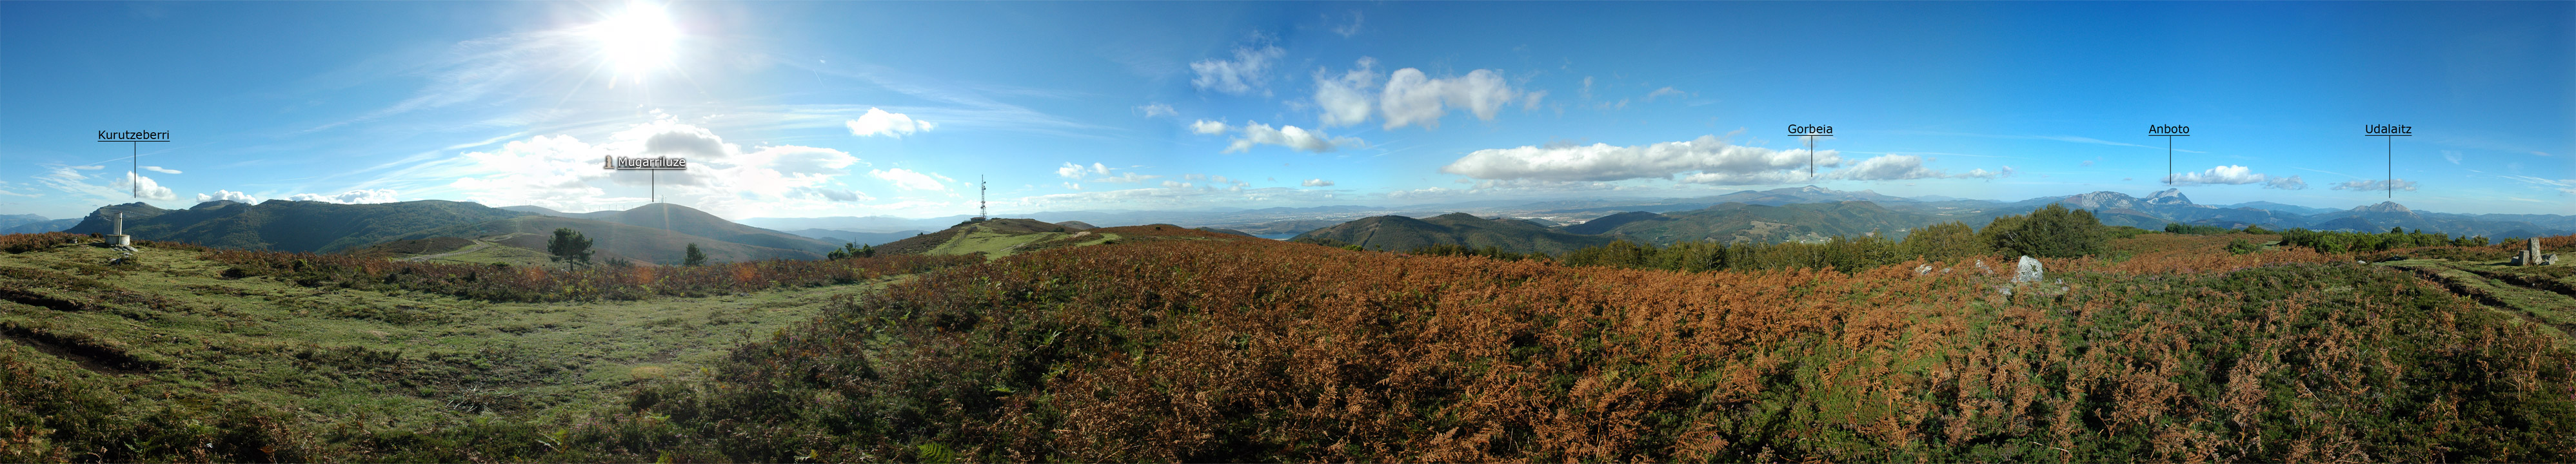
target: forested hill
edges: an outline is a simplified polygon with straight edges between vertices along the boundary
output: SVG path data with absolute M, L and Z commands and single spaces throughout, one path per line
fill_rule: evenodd
M 220 248 L 308 252 L 330 252 L 371 244 L 409 233 L 529 215 L 523 212 L 501 210 L 474 203 L 432 200 L 371 204 L 342 204 L 316 201 L 270 200 L 255 205 L 226 201 L 207 202 L 185 210 L 164 210 L 140 203 L 103 207 L 66 232 L 110 234 L 116 212 L 126 212 L 124 231 L 141 239 L 195 243 Z
M 1497 247 L 1515 253 L 1537 253 L 1559 254 L 1582 248 L 1602 245 L 1614 241 L 1612 237 L 1570 233 L 1511 218 L 1486 219 L 1463 213 L 1452 213 L 1423 219 L 1395 216 L 1370 217 L 1307 232 L 1292 239 L 1299 242 L 1356 245 L 1364 249 L 1402 251 L 1436 245 L 1459 245 L 1475 248 Z

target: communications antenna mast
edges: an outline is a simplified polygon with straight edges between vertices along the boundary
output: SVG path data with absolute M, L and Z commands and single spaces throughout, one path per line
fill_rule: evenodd
M 984 220 L 989 219 L 988 208 L 986 200 L 988 188 L 983 176 L 979 175 L 979 211 L 978 220 Z

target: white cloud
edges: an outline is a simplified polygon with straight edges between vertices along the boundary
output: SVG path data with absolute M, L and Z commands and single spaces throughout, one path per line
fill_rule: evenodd
M 1301 186 L 1310 187 L 1324 187 L 1335 186 L 1334 182 L 1318 178 L 1307 180 L 1301 183 Z
M 1145 117 L 1150 118 L 1161 116 L 1173 116 L 1177 115 L 1176 110 L 1169 105 L 1157 103 L 1140 106 L 1136 108 L 1144 113 Z
M 127 177 L 118 179 L 109 185 L 120 191 L 127 192 L 131 195 L 146 199 L 161 200 L 177 200 L 178 198 L 170 188 L 160 186 L 151 178 L 130 173 Z
M 1357 67 L 1344 73 L 1338 77 L 1331 76 L 1326 69 L 1318 69 L 1314 78 L 1318 86 L 1313 99 L 1321 111 L 1320 120 L 1321 127 L 1351 126 L 1366 122 L 1373 108 L 1372 90 L 1380 76 L 1373 68 L 1376 62 L 1373 58 L 1363 57 L 1357 61 Z
M 168 174 L 182 174 L 182 172 L 177 170 L 168 169 L 158 166 L 140 166 L 142 170 Z
M 1332 28 L 1333 32 L 1343 37 L 1348 38 L 1352 37 L 1359 33 L 1364 23 L 1364 17 L 1361 11 L 1352 11 L 1350 21 L 1347 25 L 1336 26 Z
M 1071 182 L 1066 182 L 1062 184 L 1065 188 L 1075 190 L 1079 190 L 1082 188 L 1080 184 Z
M 2576 179 L 2568 179 L 2554 180 L 2536 177 L 2513 175 L 2503 175 L 2499 177 L 2530 184 L 2569 195 L 2576 195 Z
M 1278 145 L 1298 150 L 1319 153 L 1330 152 L 1345 146 L 1364 147 L 1365 143 L 1359 139 L 1346 137 L 1335 138 L 1317 131 L 1311 131 L 1293 126 L 1284 126 L 1277 128 L 1255 122 L 1249 122 L 1240 129 L 1240 137 L 1235 139 L 1223 153 L 1232 153 L 1246 151 L 1258 144 Z
M 1193 183 L 1173 181 L 1164 181 L 1160 184 L 1165 188 L 1189 188 L 1193 186 Z
M 1838 179 L 1859 180 L 1900 180 L 1938 178 L 1974 178 L 1991 179 L 2010 175 L 2011 170 L 2008 166 L 2002 171 L 1989 171 L 1977 169 L 1956 175 L 1940 170 L 1923 167 L 1921 158 L 1913 155 L 1883 155 L 1854 163 L 1851 167 L 1833 171 L 1829 177 Z
M 259 203 L 258 199 L 244 192 L 235 192 L 227 190 L 219 190 L 214 194 L 198 194 L 195 200 L 199 203 L 222 200 L 253 204 Z
M 371 190 L 354 190 L 337 194 L 327 195 L 307 193 L 290 195 L 282 199 L 297 201 L 314 201 L 343 204 L 369 204 L 398 202 L 396 191 L 389 189 L 375 189 Z
M 754 216 L 776 209 L 789 209 L 869 199 L 867 195 L 836 184 L 860 159 L 834 149 L 786 145 L 745 148 L 728 142 L 710 130 L 681 123 L 665 115 L 647 123 L 633 124 L 593 144 L 568 135 L 544 135 L 509 142 L 496 149 L 466 153 L 461 157 L 470 162 L 447 188 L 461 192 L 466 199 L 491 206 L 531 205 L 572 212 L 630 208 L 649 201 L 648 192 L 664 200 L 728 217 Z M 602 159 L 611 156 L 672 156 L 688 158 L 689 169 L 649 173 L 601 169 Z
M 2355 180 L 2333 184 L 2332 190 L 2377 191 L 2388 190 L 2393 182 L 2385 180 Z M 2394 179 L 2393 183 L 2396 190 L 2417 191 L 2417 182 L 2403 179 Z
M 891 182 L 895 186 L 908 190 L 937 191 L 947 190 L 946 185 L 940 181 L 922 173 L 901 168 L 893 168 L 885 170 L 869 170 L 869 175 Z
M 1123 183 L 1138 183 L 1143 181 L 1162 177 L 1157 175 L 1140 175 L 1133 172 L 1126 172 L 1119 176 L 1106 177 L 1093 179 L 1092 182 Z
M 1274 61 L 1284 56 L 1284 50 L 1275 46 L 1265 46 L 1260 48 L 1244 47 L 1234 50 L 1235 60 L 1212 59 L 1193 62 L 1189 66 L 1198 76 L 1191 82 L 1196 88 L 1238 95 L 1247 94 L 1264 85 L 1266 73 Z
M 872 107 L 857 119 L 848 121 L 844 124 L 854 136 L 869 136 L 884 135 L 898 138 L 918 132 L 925 132 L 933 129 L 936 125 L 927 120 L 917 120 L 905 114 L 887 112 L 880 109 Z
M 1544 181 L 1612 181 L 1646 178 L 1669 178 L 1684 173 L 1699 171 L 1684 181 L 1698 183 L 1741 184 L 1790 179 L 1789 170 L 1806 170 L 1810 158 L 1805 150 L 1780 150 L 1732 145 L 1713 135 L 1693 140 L 1624 147 L 1598 143 L 1586 146 L 1556 145 L 1477 150 L 1441 168 L 1441 172 L 1491 180 L 1524 179 Z M 1844 162 L 1837 152 L 1828 150 L 1814 154 L 1814 162 L 1819 166 L 1839 166 Z
M 1055 172 L 1061 177 L 1078 179 L 1084 176 L 1089 171 L 1086 167 L 1067 162 Z
M 2222 165 L 2205 171 L 2181 173 L 2169 176 L 2165 181 L 2174 185 L 2202 185 L 2211 184 L 2230 185 L 2263 184 L 2265 188 L 2292 190 L 2298 190 L 2306 188 L 2305 182 L 2297 176 L 2281 177 L 2252 172 L 2248 167 L 2233 165 Z
M 1227 130 L 1227 125 L 1221 122 L 1205 120 L 1198 120 L 1190 125 L 1190 130 L 1197 134 L 1208 135 L 1221 134 Z
M 2463 159 L 2463 155 L 2460 151 L 2454 150 L 2442 150 L 2441 153 L 2444 159 L 2452 164 L 2461 164 L 2461 160 Z
M 89 166 L 72 166 L 69 168 L 80 170 L 101 170 L 105 166 L 99 165 L 91 165 Z
M 1667 86 L 1651 92 L 1644 97 L 1644 101 L 1651 102 L 1663 97 L 1678 97 L 1685 96 L 1686 93 Z
M 1380 107 L 1386 121 L 1383 128 L 1392 129 L 1410 125 L 1421 125 L 1428 128 L 1436 128 L 1450 106 L 1465 109 L 1482 119 L 1490 121 L 1503 106 L 1514 101 L 1520 92 L 1511 88 L 1499 73 L 1492 70 L 1477 69 L 1461 77 L 1435 79 L 1414 68 L 1404 68 L 1392 73 L 1380 97 Z

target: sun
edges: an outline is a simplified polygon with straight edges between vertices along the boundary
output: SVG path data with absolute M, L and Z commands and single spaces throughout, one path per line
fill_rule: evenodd
M 607 65 L 620 77 L 640 81 L 644 75 L 670 67 L 673 62 L 676 45 L 682 35 L 663 6 L 637 0 L 628 4 L 626 10 L 588 28 L 583 32 L 598 43 Z

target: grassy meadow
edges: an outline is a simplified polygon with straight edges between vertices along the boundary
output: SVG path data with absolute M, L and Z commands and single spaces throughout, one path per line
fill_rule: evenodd
M 2576 461 L 2576 352 L 2567 339 L 2568 272 L 2491 265 L 2509 244 L 2322 252 L 2268 235 L 2129 234 L 2092 257 L 2046 258 L 2047 281 L 2011 283 L 2011 255 L 1899 259 L 1858 269 L 1763 268 L 1698 272 L 1363 251 L 1142 225 L 1028 238 L 956 234 L 937 246 L 985 257 L 889 256 L 839 261 L 569 271 L 146 245 L 135 264 L 103 265 L 118 254 L 68 236 L 0 236 L 0 436 L 0 459 L 15 461 L 669 461 L 676 462 L 1241 461 Z M 2576 236 L 2543 241 L 2551 249 L 2576 248 Z

